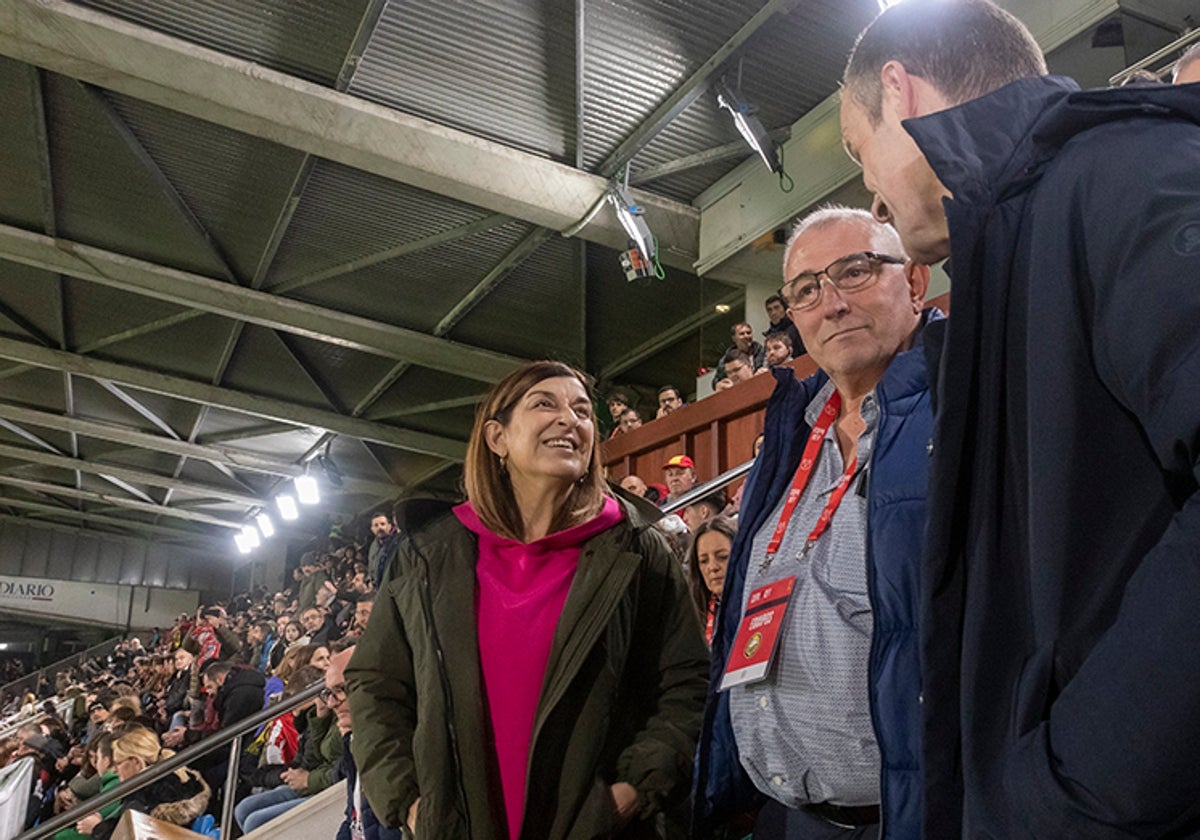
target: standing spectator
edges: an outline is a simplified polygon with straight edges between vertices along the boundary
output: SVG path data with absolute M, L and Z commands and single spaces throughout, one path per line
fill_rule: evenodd
M 763 332 L 764 347 L 771 336 L 786 336 L 788 340 L 794 356 L 798 357 L 806 352 L 800 334 L 787 310 L 785 302 L 781 295 L 776 294 L 767 298 L 765 302 L 766 313 L 770 323 L 768 329 Z
M 631 408 L 631 401 L 626 393 L 621 391 L 615 391 L 609 395 L 606 401 L 612 423 L 612 429 L 609 435 L 609 440 L 626 431 L 621 424 L 621 417 L 623 413 Z
M 701 525 L 721 515 L 727 504 L 727 500 L 723 491 L 719 490 L 704 497 L 687 506 L 680 512 L 680 516 L 693 535 L 697 532 Z
M 368 565 L 367 572 L 368 578 L 375 587 L 386 573 L 398 546 L 400 535 L 391 516 L 385 512 L 377 512 L 371 517 L 370 528 L 373 538 L 368 549 Z
M 330 580 L 328 575 L 321 566 L 316 552 L 308 552 L 302 556 L 299 570 L 301 575 L 297 608 L 298 614 L 316 605 L 318 593 Z
M 1073 81 L 1048 75 L 1038 43 L 1016 18 L 988 2 L 907 0 L 884 11 L 861 36 L 845 72 L 840 114 L 846 149 L 860 159 L 876 217 L 894 224 L 912 257 L 928 262 L 950 257 L 955 307 L 941 352 L 938 415 L 930 462 L 930 511 L 921 618 L 927 837 L 1099 838 L 1196 835 L 1200 779 L 1193 771 L 1200 748 L 1200 682 L 1195 678 L 1200 631 L 1195 612 L 1200 585 L 1200 227 L 1200 88 L 1168 85 L 1081 91 Z
M 641 427 L 644 423 L 636 410 L 632 408 L 627 408 L 620 414 L 619 421 L 619 425 L 622 433 L 627 433 Z
M 656 821 L 686 799 L 707 656 L 679 565 L 648 520 L 606 492 L 589 389 L 583 374 L 558 362 L 530 362 L 495 385 L 481 405 L 465 459 L 466 504 L 403 518 L 415 523 L 399 554 L 388 598 L 381 600 L 347 670 L 355 732 L 352 747 L 363 788 L 384 824 L 407 827 L 419 837 L 509 836 L 554 840 L 614 836 L 629 825 L 629 836 L 654 835 Z

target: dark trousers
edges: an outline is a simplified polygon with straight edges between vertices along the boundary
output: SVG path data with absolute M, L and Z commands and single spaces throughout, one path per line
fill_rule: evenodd
M 833 824 L 803 809 L 790 809 L 770 799 L 762 808 L 756 821 L 753 836 L 754 840 L 877 840 L 879 833 L 879 824 L 854 828 L 847 828 Z

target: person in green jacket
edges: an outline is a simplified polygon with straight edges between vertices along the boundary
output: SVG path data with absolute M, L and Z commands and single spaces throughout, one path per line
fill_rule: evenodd
M 468 840 L 566 840 L 683 836 L 671 817 L 686 798 L 707 682 L 708 652 L 679 564 L 652 523 L 608 491 L 598 451 L 590 385 L 584 374 L 558 362 L 533 362 L 496 384 L 479 409 L 464 465 L 468 502 L 451 509 L 439 503 L 409 502 L 397 508 L 397 521 L 405 535 L 346 674 L 355 735 L 351 745 L 365 795 L 382 823 L 421 838 Z
M 87 760 L 95 771 L 84 778 L 82 773 L 72 780 L 68 788 L 76 801 L 70 803 L 70 808 L 121 783 L 113 765 L 112 752 L 112 734 L 103 732 L 87 745 Z M 54 835 L 54 840 L 80 840 L 91 835 L 93 828 L 99 823 L 117 813 L 121 807 L 121 800 L 116 800 L 78 821 L 75 826 L 62 829 Z

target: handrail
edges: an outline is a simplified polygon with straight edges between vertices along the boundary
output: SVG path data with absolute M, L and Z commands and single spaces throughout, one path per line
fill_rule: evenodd
M 293 710 L 319 694 L 324 688 L 324 681 L 318 681 L 302 690 L 287 701 L 274 704 L 209 736 L 163 761 L 154 764 L 127 780 L 86 800 L 73 808 L 18 836 L 15 840 L 39 840 L 75 823 L 83 817 L 154 782 L 197 758 L 229 744 L 231 748 L 231 757 L 225 785 L 221 827 L 221 838 L 231 838 L 234 798 L 242 737 L 285 712 Z
M 65 664 L 73 660 L 78 664 L 94 656 L 103 648 L 110 647 L 113 651 L 124 637 L 118 635 L 112 637 L 85 650 L 70 654 L 57 661 L 0 686 L 0 696 L 11 690 L 18 692 L 28 684 L 36 686 L 39 675 L 53 670 L 53 674 L 49 675 L 51 678 L 66 667 L 71 667 Z
M 716 490 L 724 487 L 751 470 L 757 460 L 753 458 L 748 461 L 729 469 L 707 482 L 691 489 L 685 494 L 661 508 L 664 515 L 672 514 L 708 496 Z
M 1121 84 L 1124 80 L 1138 71 L 1146 68 L 1160 59 L 1195 42 L 1200 40 L 1200 27 L 1196 27 L 1175 40 L 1130 66 L 1110 77 L 1109 86 L 1116 86 Z M 1156 72 L 1156 76 L 1173 68 L 1178 61 L 1174 61 Z

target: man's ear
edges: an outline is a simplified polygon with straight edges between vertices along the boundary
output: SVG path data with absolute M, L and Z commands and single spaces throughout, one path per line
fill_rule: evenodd
M 910 298 L 914 307 L 914 312 L 918 313 L 922 311 L 930 280 L 930 266 L 915 263 L 910 259 L 904 265 L 905 276 L 910 290 Z
M 508 453 L 507 444 L 505 440 L 505 427 L 498 421 L 493 419 L 485 422 L 483 433 L 485 442 L 490 450 L 499 457 L 505 457 Z
M 885 111 L 892 109 L 901 121 L 930 114 L 948 108 L 951 104 L 944 95 L 924 78 L 910 73 L 898 60 L 891 60 L 884 64 L 880 72 L 883 106 Z

